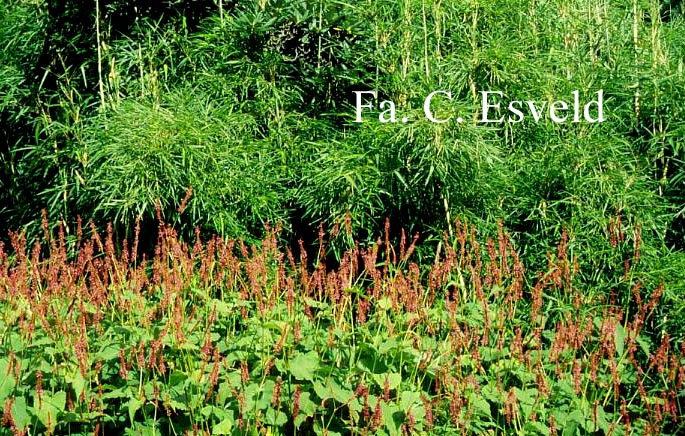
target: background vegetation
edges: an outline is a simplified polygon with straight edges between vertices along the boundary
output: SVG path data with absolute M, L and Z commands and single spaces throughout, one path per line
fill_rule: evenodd
M 388 247 L 419 234 L 413 258 L 426 287 L 429 271 L 458 239 L 457 216 L 485 238 L 509 234 L 523 265 L 521 305 L 532 311 L 535 285 L 553 270 L 552 253 L 560 240 L 578 268 L 568 286 L 586 296 L 581 306 L 599 319 L 613 318 L 621 307 L 623 325 L 644 310 L 635 299 L 636 287 L 659 291 L 661 303 L 650 308 L 650 322 L 638 331 L 648 348 L 635 367 L 649 366 L 648 353 L 668 342 L 674 351 L 685 337 L 685 168 L 685 9 L 680 1 L 639 0 L 383 1 L 193 0 L 164 2 L 103 0 L 10 0 L 0 3 L 0 239 L 11 245 L 10 230 L 22 230 L 28 247 L 37 241 L 48 247 L 49 235 L 62 231 L 69 260 L 82 252 L 79 221 L 94 220 L 93 230 L 111 225 L 111 242 L 118 257 L 137 239 L 131 258 L 158 257 L 160 219 L 173 226 L 181 241 L 209 240 L 213 234 L 259 246 L 268 223 L 280 225 L 279 247 L 309 258 L 309 268 L 338 268 L 354 247 Z M 520 123 L 487 126 L 477 123 L 480 90 L 498 90 L 514 100 L 570 98 L 573 89 L 589 97 L 599 89 L 604 89 L 607 121 L 599 124 Z M 364 123 L 354 123 L 353 91 L 376 90 L 380 99 L 391 99 L 412 122 L 381 124 L 370 110 Z M 436 109 L 441 113 L 469 114 L 465 123 L 433 124 L 423 117 L 423 98 L 437 88 L 451 91 L 455 100 Z M 8 388 L 6 398 L 32 398 L 19 385 L 35 381 L 35 372 Z M 350 418 L 335 407 L 326 418 L 338 432 Z M 15 243 L 6 264 L 9 271 L 27 264 Z M 468 281 L 487 272 L 480 265 L 464 283 L 467 294 L 481 286 Z M 637 416 L 656 405 L 639 392 Z M 491 428 L 528 432 L 503 418 Z M 368 283 L 361 278 L 358 286 L 343 286 L 341 292 L 365 293 Z M 553 336 L 558 323 L 549 319 L 537 325 Z M 528 328 L 537 321 L 526 311 L 518 320 Z M 288 432 L 300 425 L 291 420 L 274 426 Z M 434 289 L 440 301 L 451 288 L 444 283 Z M 572 431 L 591 433 L 607 430 L 578 425 Z M 319 226 L 330 231 L 330 243 L 322 245 Z M 477 305 L 486 301 L 475 294 L 463 297 Z M 16 300 L 6 300 L 3 310 L 16 311 Z M 135 411 L 129 421 L 150 424 Z M 623 392 L 613 395 L 615 415 Z M 333 311 L 327 321 L 342 329 Z M 55 378 L 53 392 L 67 392 Z M 36 260 L 52 254 L 36 248 Z M 683 395 L 666 382 L 663 391 Z M 637 389 L 639 377 L 624 382 Z M 543 408 L 535 412 L 537 416 L 552 416 Z M 395 268 L 408 275 L 408 263 Z M 2 282 L 6 292 L 17 282 Z M 405 377 L 401 364 L 392 371 Z M 250 294 L 241 299 L 259 304 Z M 658 430 L 676 432 L 676 426 Z

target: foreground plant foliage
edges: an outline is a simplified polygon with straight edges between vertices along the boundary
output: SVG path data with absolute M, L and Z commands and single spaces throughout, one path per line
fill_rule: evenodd
M 685 345 L 654 329 L 653 316 L 664 288 L 647 288 L 633 278 L 640 251 L 638 236 L 633 244 L 633 255 L 625 261 L 623 283 L 600 294 L 577 286 L 578 263 L 569 253 L 566 233 L 547 263 L 530 284 L 517 251 L 501 227 L 496 238 L 483 241 L 472 226 L 457 219 L 453 238 L 443 237 L 432 263 L 421 266 L 411 261 L 419 238 L 392 247 L 387 236 L 366 247 L 355 245 L 336 267 L 327 266 L 323 255 L 309 260 L 303 246 L 299 258 L 278 244 L 278 230 L 267 229 L 267 237 L 255 247 L 216 237 L 190 245 L 180 241 L 172 227 L 160 223 L 154 258 L 137 259 L 138 241 L 115 248 L 111 232 L 103 239 L 95 232 L 70 246 L 62 231 L 54 238 L 45 227 L 44 244 L 28 248 L 22 235 L 12 234 L 11 249 L 0 250 L 0 399 L 4 407 L 1 434 L 164 434 L 331 434 L 564 434 L 682 434 L 684 417 Z M 613 225 L 609 244 L 625 251 L 626 238 L 620 226 Z M 321 231 L 318 250 L 325 254 L 325 234 Z

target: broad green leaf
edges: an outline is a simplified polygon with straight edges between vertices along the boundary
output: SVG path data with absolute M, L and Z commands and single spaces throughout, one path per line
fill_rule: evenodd
M 212 435 L 228 435 L 232 434 L 234 423 L 233 419 L 224 419 L 219 423 L 212 428 Z
M 16 385 L 16 381 L 13 376 L 8 375 L 3 377 L 0 381 L 0 402 L 4 402 L 4 400 L 8 398 L 14 391 Z
M 79 369 L 74 366 L 72 374 L 65 377 L 66 382 L 71 384 L 72 387 L 77 399 L 84 393 L 87 383 L 83 377 Z
M 384 421 L 386 429 L 391 436 L 397 435 L 401 435 L 401 426 L 403 422 L 404 418 L 404 413 L 400 410 L 398 406 L 393 403 L 382 403 L 381 408 L 383 413 Z
M 16 381 L 13 375 L 8 374 L 7 370 L 9 365 L 9 360 L 3 357 L 0 361 L 0 404 L 3 404 L 5 399 L 9 397 L 12 393 L 16 385 Z
M 421 400 L 422 396 L 420 392 L 412 391 L 402 391 L 400 397 L 400 406 L 402 410 L 406 411 L 412 409 L 423 408 L 423 404 Z
M 388 372 L 388 368 L 377 350 L 367 344 L 360 344 L 360 356 L 357 362 L 357 367 L 364 371 L 378 374 L 382 374 Z
M 354 391 L 341 387 L 333 378 L 328 378 L 325 385 L 319 381 L 315 381 L 313 386 L 316 394 L 323 400 L 332 398 L 341 403 L 347 403 L 350 399 L 354 397 Z
M 282 333 L 285 328 L 287 324 L 286 322 L 282 321 L 276 321 L 272 320 L 264 323 L 263 327 L 267 329 L 273 330 L 279 333 Z
M 43 392 L 40 400 L 36 397 L 34 397 L 34 410 L 36 415 L 43 425 L 47 428 L 49 433 L 53 433 L 56 426 L 59 423 L 58 418 L 60 412 L 64 410 L 66 402 L 66 392 L 60 391 L 53 395 Z
M 29 347 L 32 348 L 40 348 L 44 349 L 46 345 L 51 345 L 54 343 L 52 339 L 50 337 L 44 336 L 39 339 L 33 339 Z
M 127 403 L 130 422 L 134 422 L 135 420 L 135 415 L 138 410 L 142 407 L 144 403 L 142 401 L 135 397 L 131 397 Z
M 389 389 L 393 390 L 397 389 L 400 385 L 402 381 L 402 377 L 399 373 L 391 372 L 386 374 L 373 374 L 373 378 L 376 383 L 381 389 L 385 389 L 386 378 L 389 386 Z
M 311 396 L 310 392 L 305 391 L 300 394 L 300 413 L 308 417 L 314 416 L 317 408 L 317 405 L 311 400 Z
M 260 389 L 258 396 L 259 398 L 256 405 L 257 409 L 262 410 L 267 410 L 271 406 L 275 381 L 272 379 L 266 379 Z
M 216 412 L 221 410 L 223 410 L 213 405 L 208 404 L 203 407 L 200 412 L 201 412 L 202 416 L 203 416 L 208 419 L 211 419 L 212 417 L 217 418 L 218 416 Z
M 306 299 L 305 297 L 305 302 L 311 307 L 319 309 L 325 309 L 329 307 L 328 303 L 324 301 L 316 300 L 307 297 Z
M 189 351 L 199 351 L 200 347 L 195 343 L 192 343 L 187 341 L 180 345 L 180 350 Z
M 585 429 L 585 418 L 583 414 L 580 410 L 572 410 L 566 417 L 563 434 L 566 435 L 575 435 L 578 427 Z
M 169 408 L 174 411 L 188 411 L 189 409 L 187 405 L 186 404 L 175 399 L 168 399 L 170 400 L 164 402 L 165 407 Z
M 130 391 L 126 388 L 115 388 L 111 385 L 107 385 L 102 387 L 106 390 L 102 395 L 102 399 L 111 399 L 128 398 L 130 395 Z
M 502 394 L 498 391 L 494 384 L 488 383 L 481 388 L 481 393 L 484 398 L 493 403 L 502 404 L 503 402 Z
M 185 373 L 181 371 L 174 371 L 170 374 L 169 379 L 168 386 L 173 387 L 180 386 L 188 379 L 188 375 Z
M 211 307 L 215 308 L 218 315 L 231 315 L 233 312 L 233 307 L 225 302 L 221 300 L 217 299 L 212 299 L 210 304 L 209 302 L 209 307 Z
M 538 394 L 538 390 L 534 388 L 523 390 L 516 388 L 515 390 L 515 394 L 521 406 L 522 411 L 526 417 L 530 416 Z
M 553 389 L 559 393 L 564 395 L 569 398 L 575 398 L 576 396 L 575 391 L 573 387 L 568 381 L 564 380 L 560 380 L 555 383 Z
M 381 340 L 379 345 L 378 346 L 378 352 L 381 354 L 386 354 L 397 347 L 398 345 L 397 341 L 393 338 L 389 338 L 385 340 Z
M 299 354 L 289 362 L 289 368 L 292 375 L 299 380 L 313 381 L 315 374 L 319 367 L 319 358 L 316 352 L 312 351 L 305 354 Z
M 389 297 L 382 297 L 376 302 L 376 306 L 380 309 L 386 311 L 392 308 L 392 303 Z
M 220 383 L 218 388 L 216 400 L 218 405 L 223 405 L 230 399 L 234 397 L 233 393 L 235 388 L 229 383 L 225 381 L 225 382 Z
M 330 384 L 334 397 L 338 402 L 343 403 L 347 403 L 354 397 L 354 393 L 352 390 L 346 389 L 342 387 L 335 381 L 331 380 Z
M 26 401 L 24 397 L 16 397 L 12 406 L 11 410 L 12 414 L 15 424 L 19 430 L 23 430 L 30 424 L 31 420 L 31 416 L 27 406 Z
M 542 423 L 538 421 L 530 421 L 525 423 L 524 430 L 525 434 L 534 435 L 536 434 L 546 436 L 550 435 L 550 430 L 549 426 Z
M 288 421 L 288 417 L 285 413 L 281 411 L 277 411 L 270 407 L 266 412 L 265 417 L 265 424 L 273 426 L 277 426 L 279 427 L 284 425 Z
M 321 436 L 325 435 L 330 436 L 342 436 L 341 433 L 332 430 L 324 427 L 322 425 L 319 421 L 316 421 L 314 425 L 314 432 L 317 436 Z
M 104 414 L 98 411 L 88 412 L 78 411 L 80 412 L 66 412 L 64 410 L 60 416 L 60 421 L 63 423 L 90 423 L 99 418 L 103 418 Z
M 469 395 L 469 402 L 473 409 L 475 413 L 483 417 L 490 417 L 492 414 L 490 404 L 486 399 L 474 392 Z
M 595 431 L 601 429 L 605 434 L 609 434 L 609 430 L 611 426 L 610 422 L 610 418 L 605 411 L 601 404 L 597 406 L 597 411 L 596 415 L 597 419 Z
M 147 425 L 139 423 L 134 423 L 133 427 L 125 429 L 125 436 L 161 436 L 161 433 L 158 427 L 154 425 Z
M 104 362 L 110 361 L 118 358 L 119 354 L 120 348 L 113 344 L 108 344 L 99 351 L 95 355 L 93 360 L 96 361 L 101 360 Z
M 257 383 L 254 382 L 247 385 L 244 390 L 245 406 L 246 408 L 251 409 L 258 408 L 258 405 L 263 398 L 265 393 L 261 386 Z

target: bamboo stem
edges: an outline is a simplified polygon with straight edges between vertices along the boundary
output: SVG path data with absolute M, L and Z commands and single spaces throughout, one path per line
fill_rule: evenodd
M 100 7 L 99 0 L 95 0 L 96 8 L 96 33 L 97 47 L 98 69 L 98 84 L 101 103 L 101 108 L 104 109 L 105 107 L 105 101 L 104 86 L 102 76 L 102 50 L 101 43 L 100 20 Z

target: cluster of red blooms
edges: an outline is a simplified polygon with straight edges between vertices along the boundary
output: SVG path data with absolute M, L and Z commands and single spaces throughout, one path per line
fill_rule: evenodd
M 138 259 L 138 239 L 116 251 L 111 226 L 103 241 L 93 227 L 90 239 L 84 241 L 80 225 L 77 231 L 79 253 L 70 261 L 63 228 L 54 239 L 44 222 L 46 247 L 36 244 L 28 255 L 25 238 L 12 234 L 13 261 L 0 246 L 0 302 L 15 309 L 16 323 L 24 341 L 30 343 L 37 330 L 69 347 L 73 361 L 84 380 L 97 380 L 98 392 L 84 391 L 68 397 L 69 408 L 102 409 L 101 363 L 96 362 L 91 339 L 103 333 L 103 323 L 110 317 L 125 317 L 144 329 L 156 325 L 156 333 L 117 352 L 119 378 L 128 380 L 131 372 L 163 378 L 170 371 L 169 348 L 182 348 L 192 336 L 199 337 L 196 356 L 201 379 L 208 381 L 204 399 L 211 403 L 228 370 L 240 372 L 240 386 L 229 387 L 239 406 L 239 426 L 250 425 L 244 390 L 256 375 L 275 378 L 271 403 L 276 409 L 290 410 L 293 421 L 304 412 L 301 407 L 306 387 L 298 385 L 286 393 L 285 378 L 275 370 L 275 360 L 293 352 L 306 333 L 307 322 L 317 320 L 316 302 L 325 302 L 334 308 L 321 347 L 335 348 L 343 341 L 334 326 L 353 320 L 359 327 L 373 322 L 391 337 L 410 332 L 419 337 L 407 342 L 420 356 L 417 372 L 428 374 L 432 393 L 421 395 L 422 416 L 413 407 L 404 411 L 403 432 L 410 434 L 419 428 L 431 429 L 441 420 L 465 431 L 467 421 L 475 414 L 470 393 L 480 394 L 487 383 L 500 398 L 502 424 L 510 426 L 523 419 L 542 419 L 541 409 L 526 417 L 509 376 L 493 362 L 510 362 L 528 375 L 537 392 L 536 404 L 546 404 L 556 381 L 566 380 L 578 396 L 592 393 L 593 421 L 598 422 L 599 396 L 620 406 L 620 420 L 627 430 L 639 418 L 656 434 L 666 421 L 678 421 L 682 416 L 676 393 L 685 387 L 685 343 L 678 348 L 669 334 L 662 334 L 657 350 L 643 357 L 638 351 L 639 340 L 664 291 L 658 286 L 649 295 L 638 282 L 632 286 L 634 310 L 628 314 L 609 304 L 593 317 L 580 311 L 586 297 L 574 286 L 579 260 L 568 254 L 569 236 L 563 231 L 556 253 L 549 253 L 547 267 L 530 287 L 526 285 L 525 268 L 500 223 L 497 236 L 481 246 L 474 227 L 456 219 L 452 239 L 445 234 L 437 249 L 436 260 L 424 270 L 411 259 L 418 242 L 418 234 L 409 239 L 402 231 L 397 249 L 390 244 L 389 230 L 370 247 L 355 245 L 343 255 L 336 269 L 326 267 L 324 234 L 321 230 L 319 256 L 312 265 L 302 245 L 299 262 L 291 252 L 278 247 L 278 228 L 267 230 L 267 236 L 259 247 L 215 237 L 203 244 L 198 234 L 193 247 L 181 242 L 171 227 L 160 224 L 155 255 L 150 261 Z M 254 317 L 266 322 L 280 303 L 288 310 L 286 320 L 268 349 L 272 355 L 260 370 L 252 359 L 230 364 L 212 334 L 220 317 L 216 305 L 205 311 L 187 307 L 187 301 L 195 298 L 192 287 L 218 297 L 229 291 L 237 299 L 236 323 Z M 360 382 L 354 394 L 362 406 L 360 420 L 370 433 L 384 425 L 382 405 L 394 402 L 398 393 L 387 377 L 382 386 L 373 388 Z M 619 215 L 609 226 L 610 244 L 616 248 L 627 241 Z M 11 398 L 6 401 L 2 423 L 18 435 L 25 431 L 15 427 Z M 638 226 L 627 262 L 629 271 L 639 260 L 641 234 Z M 10 351 L 7 375 L 21 381 L 23 369 Z M 40 403 L 48 373 L 36 372 L 35 389 Z M 557 300 L 569 303 L 553 319 L 546 306 Z M 152 400 L 157 408 L 167 407 L 156 384 Z M 620 371 L 631 371 L 635 377 L 633 392 Z M 550 435 L 560 428 L 549 415 Z M 445 348 L 431 348 L 426 337 Z M 521 312 L 529 323 L 520 323 Z

